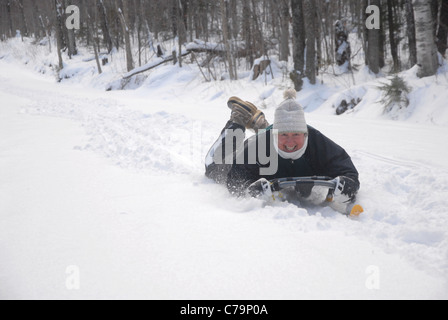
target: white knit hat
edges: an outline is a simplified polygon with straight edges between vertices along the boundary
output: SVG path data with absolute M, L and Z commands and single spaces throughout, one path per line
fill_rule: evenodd
M 285 101 L 282 102 L 275 112 L 275 116 L 273 129 L 278 131 L 279 134 L 284 133 L 298 132 L 299 133 L 307 133 L 308 131 L 307 125 L 303 108 L 296 100 L 296 91 L 293 89 L 287 89 L 284 94 Z

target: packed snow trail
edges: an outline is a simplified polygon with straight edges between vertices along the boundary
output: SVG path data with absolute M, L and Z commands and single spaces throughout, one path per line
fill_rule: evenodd
M 448 297 L 448 237 L 447 233 L 448 179 L 445 151 L 436 144 L 448 135 L 448 128 L 395 123 L 381 122 L 308 114 L 309 123 L 343 145 L 351 155 L 361 174 L 360 200 L 367 210 L 359 220 L 348 219 L 328 208 L 300 209 L 284 202 L 270 207 L 255 199 L 234 199 L 226 190 L 203 177 L 203 157 L 228 117 L 225 94 L 200 102 L 192 88 L 184 88 L 183 104 L 173 104 L 152 92 L 142 90 L 114 93 L 108 93 L 69 84 L 57 84 L 51 79 L 36 75 L 23 68 L 0 61 L 0 168 L 0 294 L 0 298 L 63 298 L 222 299 L 427 299 Z M 412 141 L 412 146 L 402 148 L 407 141 Z M 272 119 L 273 108 L 265 112 Z

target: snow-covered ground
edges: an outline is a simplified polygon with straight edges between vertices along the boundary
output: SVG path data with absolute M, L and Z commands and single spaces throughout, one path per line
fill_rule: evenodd
M 105 92 L 105 84 L 114 80 L 115 63 L 106 68 L 103 75 L 95 76 L 94 61 L 87 68 L 82 59 L 67 62 L 64 72 L 76 75 L 60 83 L 48 72 L 44 75 L 35 72 L 49 70 L 38 52 L 23 60 L 16 59 L 26 55 L 0 49 L 0 299 L 131 299 L 448 299 L 448 147 L 447 70 L 444 66 L 436 77 L 417 79 L 413 69 L 402 75 L 413 88 L 409 110 L 399 115 L 400 121 L 391 120 L 375 102 L 381 97 L 372 87 L 379 82 L 362 70 L 352 78 L 326 77 L 323 85 L 306 86 L 297 99 L 307 108 L 307 122 L 346 148 L 360 172 L 361 188 L 359 199 L 366 211 L 358 220 L 349 219 L 328 208 L 300 208 L 283 202 L 267 206 L 257 199 L 233 199 L 224 187 L 216 185 L 203 176 L 203 158 L 230 115 L 225 101 L 234 94 L 264 107 L 270 120 L 288 82 L 281 75 L 267 82 L 243 80 L 205 83 L 197 69 L 188 65 L 181 69 L 170 65 L 158 67 L 138 89 Z M 354 112 L 336 117 L 333 106 L 345 95 L 364 99 Z M 353 81 L 346 89 L 337 83 Z

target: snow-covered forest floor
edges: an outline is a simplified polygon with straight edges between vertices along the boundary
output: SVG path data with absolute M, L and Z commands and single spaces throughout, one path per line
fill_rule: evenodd
M 57 60 L 55 53 L 49 54 L 47 47 L 34 46 L 14 39 L 0 45 L 0 298 L 11 299 L 290 299 L 448 299 L 448 138 L 448 67 L 446 61 L 436 76 L 418 80 L 413 69 L 400 74 L 412 88 L 409 108 L 384 115 L 378 88 L 387 78 L 376 78 L 363 68 L 353 74 L 335 76 L 330 73 L 319 76 L 322 83 L 312 86 L 306 83 L 297 100 L 305 107 L 308 123 L 347 149 L 360 173 L 361 186 L 359 201 L 366 211 L 358 220 L 350 219 L 328 208 L 312 207 L 302 208 L 286 203 L 267 205 L 257 199 L 235 199 L 227 190 L 204 177 L 204 157 L 230 115 L 226 103 L 229 96 L 237 96 L 261 106 L 271 122 L 276 107 L 282 100 L 282 93 L 290 84 L 277 62 L 273 61 L 274 76 L 251 81 L 248 73 L 241 73 L 238 81 L 205 82 L 196 64 L 184 64 L 183 68 L 167 64 L 147 73 L 148 77 L 132 90 L 104 90 L 125 71 L 119 52 L 104 69 L 103 75 L 97 75 L 95 61 L 84 62 L 92 55 L 83 52 L 72 60 L 65 59 L 64 80 L 56 83 L 52 66 Z M 335 116 L 335 106 L 345 98 L 363 99 L 354 109 L 341 116 Z

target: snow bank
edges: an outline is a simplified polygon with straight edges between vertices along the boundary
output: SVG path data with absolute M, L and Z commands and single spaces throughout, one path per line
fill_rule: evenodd
M 276 57 L 270 57 L 271 65 L 264 74 L 252 82 L 252 72 L 240 72 L 239 80 L 231 82 L 227 81 L 207 82 L 196 63 L 186 64 L 181 68 L 172 65 L 171 62 L 126 80 L 122 77 L 127 75 L 123 51 L 114 51 L 109 55 L 103 55 L 109 59 L 109 64 L 102 66 L 103 74 L 98 74 L 96 63 L 89 50 L 80 48 L 80 54 L 71 60 L 64 56 L 64 68 L 56 75 L 57 58 L 54 49 L 50 55 L 47 41 L 45 46 L 36 46 L 26 37 L 24 44 L 18 39 L 11 39 L 0 45 L 3 60 L 12 62 L 19 61 L 44 74 L 50 74 L 64 82 L 102 89 L 113 90 L 131 89 L 140 91 L 140 95 L 152 96 L 156 94 L 158 99 L 173 99 L 173 94 L 183 99 L 194 96 L 199 99 L 216 100 L 218 97 L 223 104 L 228 96 L 239 95 L 265 109 L 274 109 L 281 102 L 283 90 L 292 86 L 287 70 L 289 65 L 278 61 Z M 303 105 L 306 112 L 315 112 L 325 114 L 335 114 L 337 108 L 344 99 L 349 104 L 352 100 L 356 106 L 342 116 L 358 117 L 365 119 L 391 119 L 415 123 L 432 124 L 448 126 L 448 115 L 444 103 L 446 99 L 448 82 L 448 63 L 441 58 L 442 65 L 437 75 L 421 79 L 417 78 L 417 66 L 398 75 L 412 88 L 408 96 L 410 103 L 408 107 L 392 114 L 384 112 L 384 107 L 381 103 L 382 95 L 379 86 L 388 82 L 388 77 L 382 74 L 375 76 L 364 66 L 359 67 L 363 56 L 361 51 L 354 59 L 353 63 L 358 65 L 359 70 L 352 73 L 338 67 L 330 68 L 318 76 L 318 84 L 310 85 L 307 79 L 304 79 L 304 88 L 298 95 L 298 101 Z M 189 44 L 188 49 L 216 48 L 218 44 L 198 42 Z M 159 63 L 162 59 L 155 56 L 145 65 L 134 70 L 138 70 Z M 351 43 L 357 53 L 361 49 L 358 42 L 351 34 Z M 218 79 L 225 79 L 229 77 L 224 70 L 216 70 Z
M 373 119 L 398 120 L 402 122 L 406 122 L 437 125 L 444 126 L 448 126 L 448 113 L 446 109 L 444 101 L 448 98 L 448 93 L 446 89 L 448 86 L 448 79 L 447 64 L 445 60 L 443 65 L 439 70 L 438 74 L 434 76 L 421 79 L 417 77 L 417 67 L 401 73 L 398 76 L 402 78 L 410 88 L 412 92 L 408 93 L 409 107 L 389 113 L 384 112 L 385 107 L 381 102 L 383 94 L 379 87 L 390 81 L 390 77 L 378 78 L 361 84 L 355 85 L 335 93 L 322 102 L 319 106 L 311 109 L 324 114 L 334 114 L 336 109 L 343 100 L 349 102 L 353 100 L 357 102 L 354 109 L 347 112 L 347 115 L 358 118 Z M 330 92 L 335 91 L 333 88 Z

